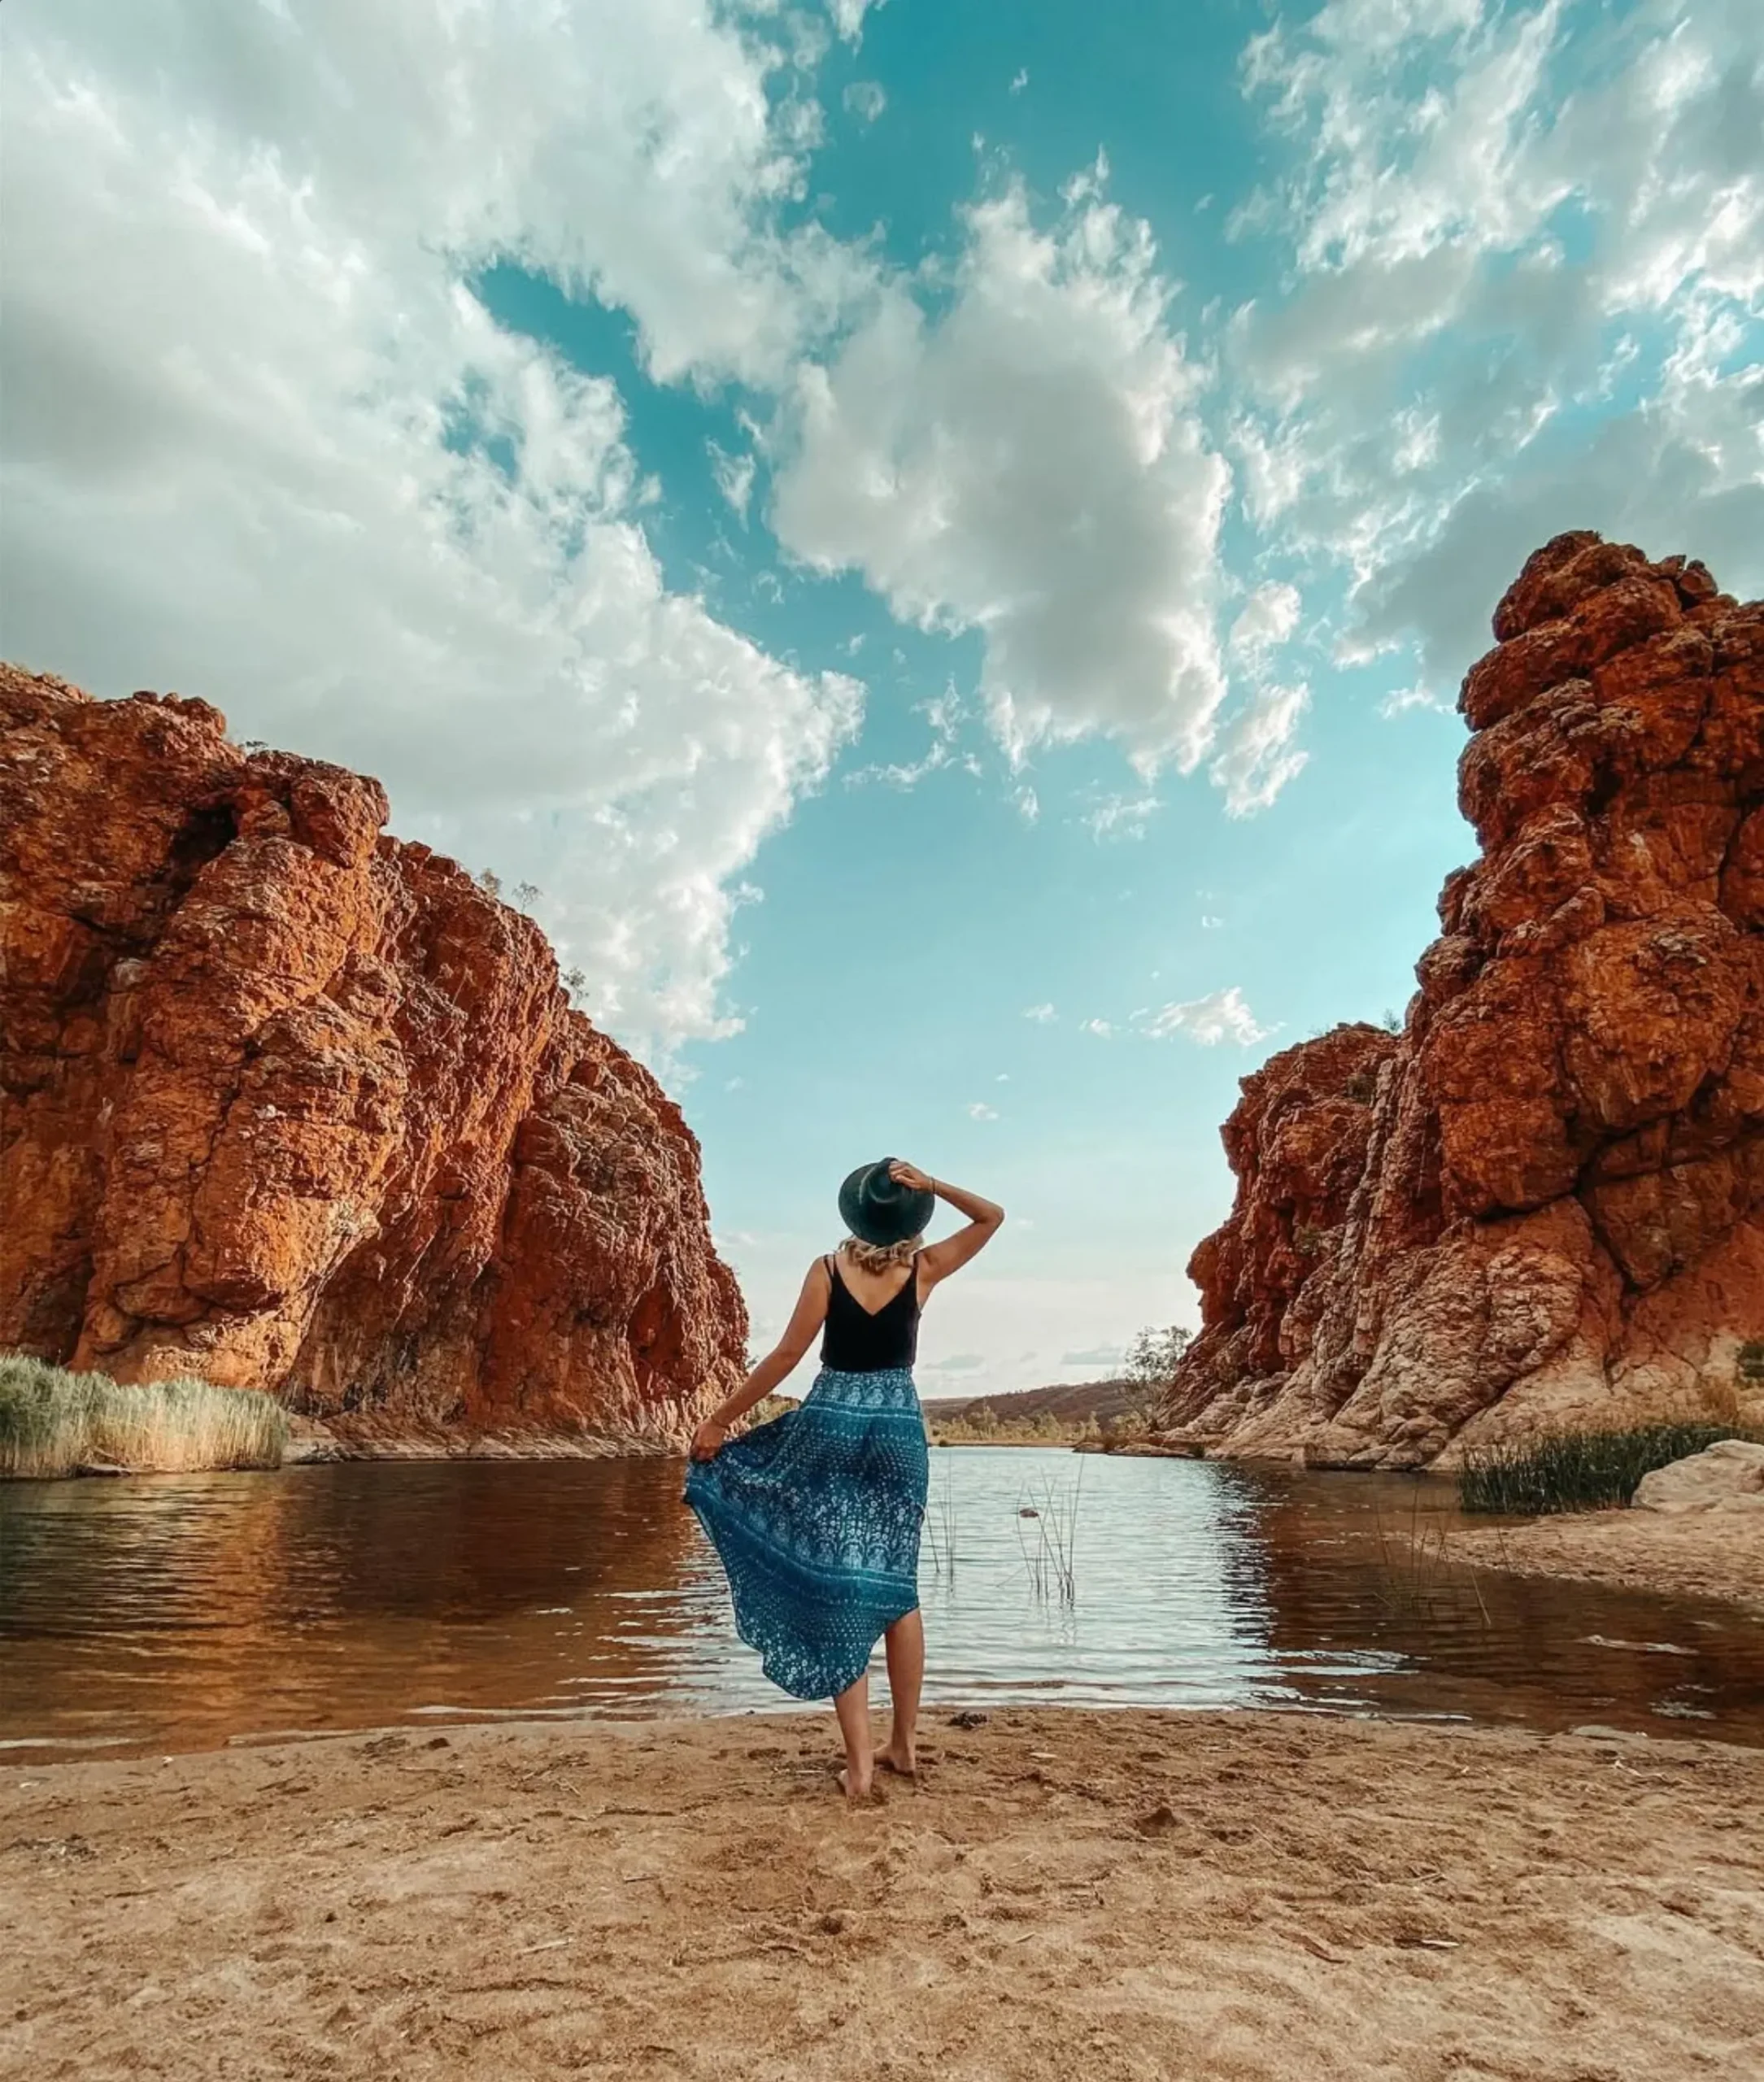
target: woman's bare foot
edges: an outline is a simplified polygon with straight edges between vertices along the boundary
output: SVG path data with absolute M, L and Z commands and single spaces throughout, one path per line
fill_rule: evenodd
M 918 1775 L 915 1744 L 895 1737 L 877 1755 L 876 1762 L 881 1768 L 895 1775 L 914 1779 Z
M 873 1803 L 879 1794 L 871 1776 L 858 1779 L 849 1767 L 842 1767 L 838 1773 L 838 1782 L 850 1806 L 856 1806 Z

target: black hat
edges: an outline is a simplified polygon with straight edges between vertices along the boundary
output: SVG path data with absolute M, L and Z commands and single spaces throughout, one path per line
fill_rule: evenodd
M 895 1160 L 886 1159 L 858 1167 L 844 1181 L 838 1195 L 839 1212 L 850 1232 L 862 1241 L 883 1248 L 921 1235 L 934 1213 L 935 1196 L 929 1190 L 908 1188 L 893 1178 L 890 1167 Z

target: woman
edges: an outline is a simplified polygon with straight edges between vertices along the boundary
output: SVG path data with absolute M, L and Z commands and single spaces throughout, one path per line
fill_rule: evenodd
M 852 1802 L 869 1799 L 876 1763 L 909 1777 L 916 1772 L 916 1722 L 925 1657 L 916 1572 L 928 1475 L 927 1441 L 912 1377 L 919 1315 L 931 1290 L 974 1257 L 1002 1224 L 1003 1209 L 894 1159 L 857 1169 L 840 1188 L 839 1210 L 850 1233 L 838 1251 L 811 1266 L 783 1337 L 695 1434 L 685 1494 L 716 1548 L 729 1577 L 740 1637 L 760 1650 L 766 1675 L 799 1698 L 833 1698 L 847 1760 L 840 1780 Z M 821 1368 L 801 1406 L 726 1444 L 728 1427 L 791 1374 L 822 1326 Z M 894 1718 L 891 1740 L 878 1760 L 872 1753 L 867 1671 L 877 1639 L 884 1639 Z M 939 1198 L 969 1218 L 966 1226 L 927 1248 L 921 1235 Z

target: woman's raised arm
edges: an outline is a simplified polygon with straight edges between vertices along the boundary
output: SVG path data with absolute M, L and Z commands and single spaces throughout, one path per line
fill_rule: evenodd
M 891 1167 L 891 1175 L 899 1183 L 916 1190 L 928 1190 L 969 1218 L 967 1226 L 919 1253 L 921 1289 L 934 1286 L 968 1262 L 991 1240 L 1004 1220 L 1004 1209 L 995 1203 L 944 1181 L 937 1180 L 910 1164 L 897 1161 Z

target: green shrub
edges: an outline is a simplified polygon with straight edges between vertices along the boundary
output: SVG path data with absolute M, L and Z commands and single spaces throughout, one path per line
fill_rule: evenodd
M 76 1374 L 23 1354 L 0 1354 L 0 1478 L 41 1478 L 71 1474 L 83 1465 L 103 1464 L 145 1471 L 168 1472 L 222 1468 L 273 1468 L 281 1466 L 290 1433 L 286 1411 L 273 1397 L 256 1391 L 221 1388 L 192 1378 L 134 1387 L 120 1384 L 98 1373 Z
M 1458 1477 L 1460 1504 L 1466 1512 L 1527 1515 L 1628 1505 L 1644 1474 L 1726 1439 L 1745 1435 L 1731 1426 L 1712 1424 L 1664 1424 L 1624 1431 L 1569 1432 L 1466 1452 Z

